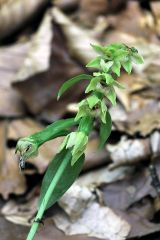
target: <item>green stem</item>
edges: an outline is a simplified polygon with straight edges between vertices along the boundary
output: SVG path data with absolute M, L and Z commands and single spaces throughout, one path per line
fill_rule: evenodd
M 67 166 L 67 165 L 71 159 L 70 158 L 70 152 L 68 152 L 65 158 L 64 157 L 65 161 L 63 161 L 61 165 L 57 171 L 56 174 L 51 183 L 49 186 L 49 187 L 41 204 L 37 214 L 31 228 L 27 238 L 27 240 L 33 240 L 36 232 L 38 228 L 39 224 L 39 220 L 41 220 L 43 216 L 45 210 L 47 206 L 49 200 L 55 188 L 58 183 L 58 182 L 63 174 L 64 171 Z
M 91 116 L 87 116 L 82 118 L 81 118 L 78 129 L 78 131 L 82 131 L 83 132 L 87 135 L 89 135 L 89 134 L 91 131 L 93 127 L 93 117 Z
M 37 142 L 38 146 L 38 147 L 45 143 L 47 141 L 51 140 L 56 137 L 54 136 L 57 134 L 58 137 L 58 134 L 63 135 L 59 133 L 61 133 L 62 132 L 68 128 L 72 126 L 77 125 L 77 122 L 73 119 L 75 118 L 69 118 L 71 119 L 59 120 L 49 125 L 44 129 L 41 131 L 29 136 L 32 139 Z

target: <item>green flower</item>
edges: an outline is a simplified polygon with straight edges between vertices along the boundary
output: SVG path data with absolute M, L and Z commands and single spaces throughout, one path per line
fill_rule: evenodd
M 25 162 L 28 158 L 37 156 L 38 154 L 38 147 L 39 147 L 35 140 L 30 137 L 26 137 L 21 139 L 17 142 L 16 149 L 15 153 L 18 153 L 18 151 L 20 155 L 19 164 L 20 169 L 24 169 L 25 167 Z
M 71 152 L 72 156 L 71 165 L 73 166 L 75 163 L 80 157 L 84 152 L 87 144 L 88 142 L 88 137 L 84 132 L 80 132 L 80 131 L 78 132 L 73 132 L 67 135 L 64 140 L 60 147 L 60 151 L 65 148 L 68 149 L 72 149 Z

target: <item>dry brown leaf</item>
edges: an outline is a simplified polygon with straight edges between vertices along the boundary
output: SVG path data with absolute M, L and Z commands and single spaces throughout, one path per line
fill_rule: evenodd
M 142 135 L 145 136 L 149 134 L 154 130 L 156 129 L 160 129 L 160 111 L 158 110 L 159 112 L 154 111 L 149 112 L 146 114 L 133 126 L 132 131 L 137 132 L 141 132 Z
M 26 188 L 26 184 L 25 177 L 20 173 L 19 169 L 18 164 L 14 156 L 14 151 L 12 150 L 7 150 L 6 152 L 7 132 L 7 123 L 5 122 L 1 122 L 0 125 L 0 142 L 1 140 L 0 147 L 1 145 L 0 154 L 0 193 L 3 197 L 4 199 L 8 199 L 9 195 L 13 193 L 16 194 L 22 194 L 25 192 Z
M 25 226 L 30 226 L 31 224 L 31 220 L 35 214 L 37 210 L 38 198 L 37 192 L 37 188 L 35 188 L 22 200 L 21 198 L 21 201 L 10 200 L 3 206 L 1 210 L 1 214 L 5 217 L 5 219 L 15 224 L 19 224 Z
M 128 133 L 131 135 L 138 133 L 142 136 L 146 136 L 152 132 L 153 130 L 158 129 L 160 128 L 160 120 L 159 122 L 160 116 L 159 118 L 160 111 L 160 107 L 158 101 L 153 99 L 145 99 L 141 97 L 141 96 L 137 94 L 132 96 L 132 109 L 129 113 L 125 113 L 123 112 L 125 111 L 120 108 L 121 107 L 112 109 L 111 113 L 113 113 L 113 120 L 115 125 L 118 130 Z M 118 119 L 118 117 L 121 113 L 123 114 L 123 118 Z M 117 112 L 115 113 L 116 109 L 119 113 Z
M 125 86 L 125 90 L 122 91 L 122 89 L 115 89 L 117 94 L 117 97 L 118 99 L 125 108 L 126 111 L 128 112 L 132 111 L 133 108 L 132 93 L 134 93 L 138 92 L 138 94 L 142 92 L 142 91 L 148 87 L 149 83 L 148 79 L 140 78 L 140 76 L 134 74 L 130 75 L 126 74 L 122 74 L 118 81 Z
M 123 136 L 118 144 L 115 145 L 107 144 L 107 149 L 110 154 L 110 159 L 111 159 L 113 163 L 110 164 L 109 168 L 112 169 L 116 168 L 120 166 L 127 165 L 132 165 L 138 163 L 138 162 L 148 160 L 148 159 L 151 155 L 149 138 L 148 140 L 147 138 L 142 140 L 138 139 L 128 139 L 124 136 Z
M 28 43 L 19 44 L 15 44 L 9 47 L 6 47 L 0 48 L 0 80 L 1 78 L 0 85 L 0 115 L 9 117 L 22 116 L 25 112 L 24 106 L 21 100 L 21 98 L 19 94 L 12 88 L 11 84 L 15 76 L 19 69 L 22 65 L 25 57 L 30 46 L 30 42 L 26 42 Z
M 160 155 L 160 133 L 159 131 L 155 131 L 151 134 L 150 138 L 150 142 L 152 154 L 152 160 L 158 159 Z
M 51 23 L 52 21 L 50 13 L 48 12 L 43 21 L 41 26 L 33 39 L 28 55 L 24 62 L 24 66 L 20 69 L 19 73 L 15 78 L 14 87 L 19 91 L 28 107 L 31 112 L 35 114 L 40 113 L 40 117 L 48 121 L 52 121 L 58 118 L 63 115 L 66 111 L 66 106 L 69 102 L 77 100 L 77 98 L 82 92 L 84 88 L 84 84 L 79 84 L 80 88 L 74 87 L 71 95 L 69 91 L 64 95 L 63 99 L 57 102 L 57 94 L 58 90 L 64 81 L 69 78 L 84 71 L 77 63 L 72 60 L 67 51 L 66 45 L 63 40 L 63 36 L 58 28 L 55 26 L 51 28 Z M 51 40 L 52 33 L 54 35 L 52 41 Z
M 140 201 L 147 196 L 155 197 L 156 196 L 156 192 L 155 191 L 151 185 L 151 179 L 148 168 L 143 168 L 143 169 L 139 167 L 139 168 L 135 169 L 128 177 L 122 180 L 111 183 L 103 187 L 102 188 L 104 195 L 104 200 L 107 206 L 108 206 L 114 209 L 125 210 L 127 209 L 134 204 Z M 156 164 L 156 168 L 159 175 L 160 163 Z
M 153 217 L 154 213 L 153 205 L 152 202 L 146 199 L 145 198 L 142 202 L 135 205 L 128 210 L 124 212 L 120 211 L 114 211 L 118 214 L 124 219 L 131 225 L 131 230 L 129 234 L 129 238 L 134 238 L 138 237 L 139 238 L 143 236 L 150 235 L 148 234 L 159 232 L 160 228 L 160 224 L 159 223 L 157 224 L 151 221 Z M 150 236 L 150 239 L 152 239 L 152 236 Z
M 80 217 L 75 220 L 72 219 L 67 216 L 62 212 L 63 213 L 58 213 L 54 215 L 54 221 L 57 227 L 63 231 L 68 235 L 81 234 L 86 234 L 89 236 L 91 236 L 104 239 L 113 240 L 123 240 L 128 236 L 130 229 L 130 225 L 125 221 L 117 215 L 110 208 L 101 206 L 97 203 L 93 202 L 88 205 L 83 213 Z
M 58 203 L 71 218 L 76 220 L 78 218 L 84 213 L 86 208 L 95 198 L 94 194 L 92 194 L 91 190 L 90 190 L 85 186 L 80 186 L 76 183 L 74 183 L 71 187 L 62 197 L 58 202 Z
M 5 218 L 7 220 L 15 224 L 17 224 L 25 226 L 29 226 L 31 225 L 31 221 L 30 221 L 33 216 L 36 212 L 38 202 L 38 198 L 35 198 L 30 201 L 26 201 L 28 202 L 24 204 L 15 202 L 15 201 L 10 200 L 10 201 L 6 203 L 6 205 L 2 208 L 1 212 Z
M 49 240 L 53 239 L 60 240 L 98 240 L 97 238 L 85 236 L 86 235 L 78 235 L 68 236 L 63 233 L 63 232 L 56 228 L 52 218 L 48 218 L 50 219 L 46 219 L 45 223 L 45 227 L 44 227 L 40 225 L 40 227 L 35 237 L 35 240 Z M 108 240 L 107 238 L 106 240 Z
M 72 9 L 76 9 L 77 8 L 79 4 L 79 0 L 53 0 L 55 6 L 63 10 L 63 11 Z
M 47 1 L 43 0 L 34 1 L 30 0 L 16 0 L 16 2 L 13 0 L 4 0 L 6 1 L 1 0 L 0 3 L 0 37 L 1 39 L 9 35 L 22 26 L 28 20 L 32 17 L 45 5 Z
M 8 198 L 10 194 L 14 194 L 18 195 L 23 194 L 26 190 L 26 181 L 24 175 L 21 174 L 18 165 L 18 163 L 14 157 L 14 150 L 8 150 L 6 156 L 5 154 L 5 158 L 1 159 L 0 178 L 0 193 L 3 197 L 4 199 L 8 199 Z
M 90 46 L 91 42 L 93 44 L 97 44 L 97 40 L 96 40 L 90 36 L 89 35 L 88 31 L 83 29 L 70 20 L 66 15 L 57 8 L 53 8 L 52 15 L 53 13 L 53 18 L 56 23 L 59 24 L 62 29 L 63 33 L 64 33 L 67 40 L 67 44 L 69 48 L 71 55 L 75 57 L 84 64 L 88 63 L 91 59 L 96 57 L 97 55 L 93 49 Z M 80 40 L 83 39 L 83 41 Z
M 36 74 L 47 71 L 49 67 L 50 63 L 51 47 L 51 43 L 53 35 L 52 30 L 52 17 L 50 13 L 51 12 L 47 12 L 44 17 L 41 23 L 39 28 L 33 37 L 32 37 L 30 49 L 29 49 L 25 58 L 23 64 L 15 77 L 16 82 L 17 81 L 24 81 L 30 77 L 34 76 Z
M 2 216 L 0 216 L 0 226 L 1 240 L 9 240 L 13 239 L 20 240 L 25 239 L 28 231 L 29 231 L 29 228 L 24 226 L 19 226 L 8 221 Z
M 41 130 L 42 130 L 43 126 L 39 123 L 36 121 L 29 118 L 22 118 L 24 119 L 19 119 L 11 121 L 8 127 L 8 136 L 7 134 L 8 139 L 17 140 L 22 137 L 28 136 L 32 134 Z
M 158 38 L 157 40 L 155 35 L 154 28 L 154 20 L 152 14 L 149 12 L 146 13 L 146 11 L 140 8 L 138 1 L 128 1 L 127 7 L 124 10 L 124 11 L 119 12 L 119 14 L 109 17 L 111 23 L 112 23 L 111 27 L 121 32 L 123 32 L 134 36 L 137 38 L 145 39 L 145 40 L 149 41 L 153 41 L 158 42 Z M 133 17 L 134 15 L 134 19 Z
M 85 153 L 85 159 L 84 170 L 91 169 L 89 168 L 97 167 L 103 164 L 107 164 L 108 160 L 109 162 L 108 155 L 108 154 L 106 150 L 104 149 L 99 150 L 98 148 L 99 140 L 98 136 L 93 136 L 89 141 L 87 145 L 87 147 Z
M 125 178 L 129 175 L 131 174 L 131 172 L 135 169 L 132 167 L 120 167 L 114 170 L 111 171 L 107 168 L 109 167 L 102 167 L 104 168 L 97 169 L 90 172 L 82 175 L 83 176 L 80 176 L 76 182 L 78 185 L 82 186 L 86 186 L 92 189 L 96 188 L 97 187 L 106 183 L 106 184 L 114 182 Z

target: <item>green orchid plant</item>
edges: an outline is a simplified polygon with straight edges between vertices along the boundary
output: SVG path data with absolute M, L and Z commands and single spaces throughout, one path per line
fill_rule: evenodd
M 77 115 L 73 118 L 58 121 L 50 125 L 43 130 L 28 137 L 20 139 L 17 144 L 16 150 L 20 155 L 19 165 L 21 169 L 25 169 L 25 161 L 29 158 L 37 155 L 39 147 L 47 141 L 54 139 L 60 136 L 66 136 L 59 148 L 58 152 L 50 163 L 43 179 L 39 201 L 37 214 L 34 220 L 30 231 L 26 240 L 32 240 L 34 237 L 46 209 L 52 206 L 68 189 L 73 183 L 81 171 L 82 169 L 85 157 L 85 150 L 88 143 L 89 136 L 94 127 L 94 122 L 95 120 L 99 122 L 99 147 L 102 148 L 106 142 L 111 132 L 112 122 L 107 106 L 109 101 L 114 107 L 116 104 L 116 95 L 115 88 L 124 89 L 124 86 L 120 84 L 117 80 L 121 73 L 122 68 L 130 75 L 132 68 L 132 63 L 141 64 L 143 63 L 143 59 L 134 47 L 129 47 L 124 44 L 115 43 L 107 46 L 91 45 L 91 46 L 98 54 L 97 58 L 90 61 L 86 66 L 88 68 L 92 68 L 95 70 L 92 74 L 81 74 L 65 82 L 60 89 L 58 95 L 58 100 L 63 94 L 63 93 L 79 81 L 88 80 L 88 85 L 85 91 L 86 97 L 78 105 L 78 110 Z M 76 129 L 74 132 L 70 130 L 74 125 Z

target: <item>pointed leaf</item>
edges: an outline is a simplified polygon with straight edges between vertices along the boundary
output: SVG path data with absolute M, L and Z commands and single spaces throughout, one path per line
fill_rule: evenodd
M 86 80 L 84 79 L 91 80 L 92 78 L 92 76 L 87 74 L 83 74 L 79 75 L 70 79 L 63 84 L 60 89 L 58 93 L 58 98 L 57 96 L 58 100 L 66 90 L 71 87 L 76 83 L 80 81 L 81 80 Z
M 114 61 L 114 64 L 112 66 L 112 71 L 118 75 L 116 76 L 120 76 L 120 71 L 121 65 L 119 61 Z
M 103 46 L 99 45 L 90 44 L 93 49 L 97 52 L 101 54 L 105 54 L 105 48 Z
M 100 138 L 99 147 L 100 149 L 104 147 L 104 145 L 111 133 L 112 126 L 112 122 L 111 117 L 108 111 L 106 113 L 106 123 L 102 122 L 101 121 L 100 130 Z
M 101 101 L 101 106 L 100 113 L 100 117 L 102 122 L 106 123 L 106 117 L 107 107 L 104 101 Z
M 83 100 L 78 104 L 79 110 L 78 108 L 78 112 L 75 118 L 75 121 L 77 121 L 81 118 L 87 116 L 89 114 L 90 116 L 90 110 L 88 104 L 89 103 L 85 100 Z
M 87 100 L 89 107 L 90 108 L 92 109 L 100 100 L 96 95 L 92 95 L 88 97 Z
M 102 59 L 101 59 L 100 63 L 101 69 L 102 67 L 103 72 L 108 72 L 112 65 L 113 65 L 113 61 L 110 61 L 106 62 Z
M 95 68 L 99 68 L 100 66 L 100 59 L 102 58 L 98 57 L 94 59 L 89 62 L 86 66 L 87 67 Z
M 107 97 L 115 107 L 116 103 L 116 93 L 113 87 L 110 87 L 109 90 L 108 94 L 107 92 Z
M 99 77 L 95 77 L 93 78 L 92 78 L 90 82 L 85 91 L 85 93 L 89 93 L 88 92 L 96 90 L 96 88 L 100 78 Z
M 114 81 L 113 77 L 109 74 L 105 73 L 104 72 L 104 76 L 107 84 L 109 85 L 113 83 Z
M 122 62 L 122 65 L 124 69 L 125 69 L 128 74 L 130 74 L 132 69 L 132 63 L 129 59 L 128 61 Z
M 70 150 L 68 150 L 64 149 L 64 150 L 56 155 L 53 159 L 49 165 L 45 175 L 43 179 L 41 190 L 41 192 L 39 202 L 39 206 L 40 206 L 42 202 L 51 183 L 52 182 L 53 184 L 52 180 L 57 178 L 57 171 L 61 168 L 65 161 L 65 167 L 62 174 L 53 191 L 50 199 L 47 205 L 46 209 L 50 207 L 66 192 L 76 179 L 80 172 L 83 166 L 84 160 L 84 153 L 78 160 L 72 167 L 71 164 L 72 155 Z
M 142 56 L 141 56 L 137 53 L 133 53 L 131 57 L 132 61 L 137 64 L 143 64 L 144 62 L 144 60 Z
M 79 157 L 84 153 L 86 146 L 88 142 L 88 136 L 86 136 L 84 132 L 77 132 L 77 137 L 76 142 L 71 152 L 72 152 L 72 156 L 71 165 L 73 166 L 76 162 L 77 160 L 78 162 Z

